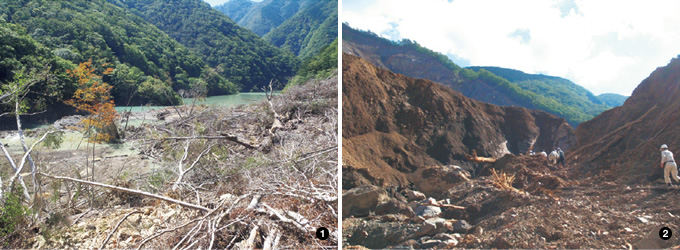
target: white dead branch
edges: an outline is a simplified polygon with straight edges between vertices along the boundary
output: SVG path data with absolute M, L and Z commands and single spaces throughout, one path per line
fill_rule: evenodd
M 161 200 L 173 203 L 189 208 L 206 212 L 212 211 L 207 208 L 202 206 L 181 201 L 175 199 L 138 190 L 130 189 L 111 185 L 100 183 L 82 180 L 68 177 L 60 176 L 54 176 L 39 172 L 38 174 L 48 178 L 76 182 L 89 185 L 96 186 L 128 193 L 139 195 L 152 198 Z
M 273 96 L 273 89 L 272 85 L 274 80 L 270 80 L 270 82 L 268 86 L 269 90 L 265 89 L 267 88 L 265 87 L 262 88 L 266 95 L 267 100 L 271 109 L 274 114 L 274 121 L 271 128 L 269 130 L 270 134 L 274 134 L 277 130 L 283 128 L 282 121 L 281 123 L 281 118 L 277 112 L 272 102 Z

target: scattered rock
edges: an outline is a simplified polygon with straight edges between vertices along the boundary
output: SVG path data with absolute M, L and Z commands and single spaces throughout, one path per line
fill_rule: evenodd
M 443 248 L 447 245 L 445 243 L 439 240 L 427 240 L 420 245 L 420 248 L 425 249 L 439 248 Z
M 425 220 L 426 219 L 421 216 L 415 216 L 414 218 L 413 216 L 412 222 L 417 224 L 421 223 L 425 221 Z
M 384 221 L 393 222 L 400 221 L 399 217 L 396 215 L 392 214 L 388 214 L 380 217 L 380 219 Z
M 432 196 L 440 195 L 446 192 L 451 188 L 460 183 L 469 181 L 470 177 L 470 173 L 458 166 L 430 166 L 418 168 L 411 176 L 410 181 L 415 184 L 416 189 L 427 195 Z
M 419 205 L 414 211 L 417 216 L 422 216 L 426 218 L 439 216 L 442 212 L 441 207 L 423 205 Z M 432 198 L 430 198 L 430 200 L 435 200 Z M 437 200 L 433 201 L 436 202 L 436 201 Z
M 418 242 L 416 240 L 412 239 L 405 241 L 399 246 L 396 248 L 402 248 L 400 247 L 409 248 L 413 248 L 418 245 Z
M 636 217 L 637 220 L 641 222 L 646 224 L 650 222 L 649 221 L 647 218 L 641 217 Z
M 375 211 L 376 215 L 394 214 L 398 214 L 405 215 L 410 218 L 414 217 L 415 215 L 414 211 L 405 203 L 397 200 L 391 200 L 389 201 L 381 204 L 376 207 Z
M 441 218 L 430 218 L 425 221 L 434 224 L 436 227 L 436 232 L 439 233 L 447 232 L 448 230 L 447 225 L 446 227 L 447 222 L 445 219 Z
M 375 210 L 378 205 L 388 199 L 387 194 L 378 187 L 367 185 L 356 187 L 343 193 L 343 218 L 351 216 L 360 217 L 364 217 L 369 215 L 369 212 Z
M 494 241 L 491 243 L 491 247 L 494 248 L 503 249 L 507 249 L 512 248 L 512 246 L 504 237 L 498 236 L 500 237 L 496 237 Z
M 627 227 L 625 227 L 622 232 L 625 233 L 632 233 L 633 231 L 633 230 Z
M 424 221 L 420 228 L 415 234 L 416 238 L 418 238 L 424 236 L 432 235 L 436 233 L 436 225 L 433 223 L 428 221 Z
M 442 248 L 450 249 L 456 247 L 459 243 L 459 241 L 455 239 L 452 239 L 442 242 L 446 245 Z
M 478 237 L 481 237 L 482 236 L 484 231 L 482 227 L 480 226 L 475 226 L 473 230 L 473 234 Z
M 413 190 L 407 189 L 409 190 L 406 190 L 405 194 L 408 200 L 408 201 L 419 200 L 423 200 L 427 198 L 422 192 L 420 192 Z
M 445 228 L 444 232 L 452 232 L 453 230 L 453 224 L 455 223 L 455 219 L 454 221 L 449 221 L 447 220 L 444 224 L 444 228 Z
M 432 238 L 435 239 L 443 241 L 450 240 L 457 240 L 453 235 L 444 233 L 439 233 Z
M 453 225 L 453 231 L 456 233 L 467 233 L 468 230 L 472 228 L 473 227 L 464 220 L 460 220 Z
M 566 244 L 567 248 L 572 249 L 579 249 L 581 245 L 579 242 L 573 241 L 571 241 Z

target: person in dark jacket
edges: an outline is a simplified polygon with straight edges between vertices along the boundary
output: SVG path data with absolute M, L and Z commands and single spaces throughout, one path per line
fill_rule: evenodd
M 557 151 L 557 152 L 559 156 L 559 161 L 564 168 L 565 164 L 565 155 L 563 151 L 558 146 Z

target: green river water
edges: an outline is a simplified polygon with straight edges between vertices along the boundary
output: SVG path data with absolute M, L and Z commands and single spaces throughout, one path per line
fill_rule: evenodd
M 232 107 L 240 105 L 253 103 L 266 98 L 265 92 L 256 92 L 252 93 L 242 93 L 231 95 L 214 96 L 206 98 L 201 101 L 196 101 L 196 105 L 206 104 L 227 107 Z M 82 139 L 82 135 L 78 132 L 72 131 L 64 133 L 63 142 L 58 150 L 74 150 L 78 148 L 83 149 L 87 139 Z M 120 144 L 103 144 L 101 148 L 108 148 L 106 156 L 125 155 L 136 153 L 131 148 L 128 142 Z M 4 138 L 0 138 L 0 142 L 8 145 L 8 148 L 11 153 L 18 153 L 23 151 L 17 133 L 11 133 L 4 136 Z M 133 112 L 140 112 L 155 109 L 159 109 L 167 106 L 119 106 L 115 108 L 118 112 L 130 110 Z M 137 126 L 145 122 L 149 122 L 148 120 L 134 119 L 130 119 L 127 126 Z M 49 127 L 49 124 L 33 126 L 24 126 L 28 129 L 33 129 Z M 26 142 L 29 146 L 38 138 L 30 137 L 26 137 Z M 191 105 L 194 100 L 186 97 L 183 101 L 185 105 Z

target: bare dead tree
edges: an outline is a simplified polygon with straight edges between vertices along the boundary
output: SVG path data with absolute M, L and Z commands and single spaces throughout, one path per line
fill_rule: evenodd
M 43 69 L 39 69 L 23 70 L 15 72 L 15 80 L 11 82 L 7 85 L 9 89 L 7 92 L 0 96 L 0 101 L 6 104 L 12 103 L 14 107 L 14 112 L 17 126 L 17 130 L 22 147 L 24 151 L 24 158 L 27 158 L 31 169 L 31 173 L 34 191 L 36 194 L 39 185 L 35 174 L 37 169 L 29 150 L 25 142 L 25 137 L 23 131 L 20 117 L 24 112 L 21 103 L 29 91 L 30 87 L 39 82 L 47 80 L 49 76 L 49 70 L 51 66 L 48 64 Z M 24 165 L 17 167 L 16 164 L 2 144 L 3 151 L 8 161 L 15 172 L 16 177 L 19 173 Z M 26 186 L 22 178 L 20 178 L 20 183 L 24 191 L 24 195 L 29 202 L 31 199 Z M 13 184 L 15 177 L 10 179 L 11 183 L 9 188 L 13 188 Z M 2 114 L 3 115 L 8 114 L 10 112 Z M 0 197 L 2 197 L 1 192 Z
M 270 129 L 269 130 L 270 134 L 274 134 L 277 130 L 283 128 L 282 122 L 281 121 L 281 117 L 277 112 L 274 106 L 272 101 L 273 99 L 273 80 L 270 80 L 269 86 L 268 84 L 269 89 L 268 91 L 266 87 L 261 88 L 265 93 L 268 102 L 271 109 L 274 114 L 274 121 Z
M 0 142 L 0 147 L 3 151 L 6 158 L 15 173 L 17 173 L 18 169 L 15 162 L 10 155 L 3 143 Z M 19 176 L 18 179 L 23 191 L 24 198 L 27 200 L 31 199 L 29 192 L 28 194 L 28 189 L 21 176 Z M 0 188 L 0 197 L 1 199 L 4 195 L 4 191 L 3 190 L 0 185 Z M 0 180 L 0 184 L 1 186 L 3 184 Z
M 201 159 L 203 156 L 210 152 L 210 150 L 216 145 L 214 144 L 210 145 L 199 154 L 189 168 L 185 169 L 184 168 L 184 162 L 186 159 L 189 153 L 189 147 L 191 143 L 194 140 L 189 140 L 186 145 L 184 150 L 184 154 L 180 160 L 178 164 L 178 175 L 177 179 L 172 187 L 172 191 L 176 191 L 179 185 L 182 181 L 186 173 L 187 173 L 193 169 Z
M 11 188 L 13 188 L 15 180 L 20 176 L 20 172 L 21 172 L 26 162 L 27 157 L 29 156 L 34 147 L 45 139 L 47 135 L 57 132 L 58 131 L 50 131 L 43 134 L 43 135 L 38 141 L 34 142 L 30 148 L 24 153 L 24 155 L 21 160 L 20 164 L 19 164 L 15 173 L 14 176 L 11 177 L 9 181 L 9 186 L 11 192 Z

